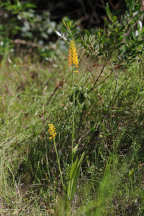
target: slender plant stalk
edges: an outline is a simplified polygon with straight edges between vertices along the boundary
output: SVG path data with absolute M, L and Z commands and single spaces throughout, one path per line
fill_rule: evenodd
M 78 57 L 76 48 L 75 43 L 76 42 L 72 39 L 70 42 L 69 47 L 68 64 L 72 69 L 72 87 L 73 93 L 72 91 L 73 96 L 73 100 L 72 115 L 72 164 L 73 162 L 74 156 L 73 152 L 75 139 L 75 94 L 74 83 L 75 85 L 74 74 L 76 72 L 78 72 Z
M 53 141 L 56 154 L 58 166 L 60 174 L 60 177 L 63 188 L 64 188 L 64 183 L 61 169 L 59 157 L 57 149 L 55 140 L 56 134 L 56 129 L 54 125 L 52 124 L 48 124 L 49 127 L 48 131 L 50 136 L 49 139 Z
M 50 167 L 49 164 L 48 155 L 47 157 L 48 153 L 46 143 L 45 144 L 46 155 L 46 159 L 48 172 L 49 179 L 51 179 L 51 177 L 49 167 Z
M 58 165 L 59 170 L 60 174 L 60 177 L 63 188 L 64 188 L 64 183 L 61 169 L 60 162 L 58 154 L 56 145 L 55 138 L 53 139 L 54 145 L 54 146 L 56 154 Z
M 72 68 L 72 82 L 73 96 L 73 101 L 72 116 L 72 164 L 73 162 L 73 158 L 74 154 L 73 156 L 73 151 L 75 139 L 75 96 L 74 81 L 74 77 L 73 66 Z

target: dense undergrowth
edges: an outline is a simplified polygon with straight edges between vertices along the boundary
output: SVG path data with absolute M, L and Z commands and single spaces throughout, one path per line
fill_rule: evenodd
M 144 153 L 143 144 L 144 140 L 143 129 L 144 114 L 143 109 L 144 79 L 143 60 L 135 61 L 127 67 L 118 68 L 112 64 L 111 59 L 87 57 L 83 49 L 78 47 L 79 61 L 79 72 L 74 74 L 75 79 L 72 87 L 72 73 L 69 68 L 67 62 L 67 51 L 60 54 L 58 59 L 45 65 L 27 55 L 24 59 L 17 57 L 9 59 L 5 58 L 1 63 L 0 74 L 0 82 L 1 87 L 0 92 L 1 97 L 0 118 L 0 195 L 0 207 L 1 215 L 113 215 L 121 215 L 125 216 L 134 215 L 143 215 L 143 173 Z M 68 200 L 67 193 L 70 171 L 72 170 L 71 161 L 73 121 L 73 103 L 75 110 L 75 133 L 74 144 L 77 148 L 74 155 L 74 161 L 77 156 L 79 159 L 84 152 L 84 157 L 80 166 L 79 176 L 76 182 L 76 189 L 73 198 Z M 49 139 L 48 125 L 52 123 L 56 129 L 55 143 L 57 147 L 64 184 L 64 188 L 62 184 L 53 141 Z M 73 92 L 75 92 L 75 105 L 73 99 Z
M 64 35 L 57 31 L 58 35 L 65 41 L 52 44 L 47 47 L 48 53 L 44 54 L 46 62 L 39 58 L 39 53 L 35 54 L 35 46 L 29 54 L 19 47 L 11 52 L 11 47 L 9 43 L 1 45 L 0 84 L 0 98 L 1 102 L 0 111 L 0 215 L 39 215 L 54 215 L 61 216 L 65 215 L 94 216 L 144 216 L 144 194 L 143 190 L 144 184 L 143 174 L 144 160 L 144 124 L 144 113 L 143 109 L 144 99 L 144 88 L 143 33 L 143 29 L 138 29 L 136 33 L 129 29 L 128 35 L 124 34 L 128 31 L 127 20 L 129 25 L 135 27 L 135 22 L 142 18 L 142 13 L 137 13 L 134 18 L 132 10 L 120 20 L 112 14 L 107 6 L 107 14 L 110 20 L 106 29 L 99 29 L 90 32 L 86 31 L 81 35 L 74 23 L 67 18 L 63 19 L 62 29 Z

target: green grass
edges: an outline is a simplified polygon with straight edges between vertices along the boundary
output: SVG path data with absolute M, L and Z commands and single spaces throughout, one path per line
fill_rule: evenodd
M 66 215 L 103 216 L 143 216 L 144 212 L 143 203 L 144 194 L 143 191 L 144 135 L 143 131 L 144 119 L 143 103 L 144 101 L 144 76 L 143 62 L 139 63 L 135 62 L 124 69 L 115 69 L 112 65 L 111 61 L 93 59 L 85 56 L 83 50 L 79 49 L 80 63 L 79 73 L 75 74 L 75 81 L 72 89 L 72 75 L 67 66 L 67 53 L 59 52 L 59 56 L 54 60 L 46 64 L 44 64 L 28 56 L 11 58 L 12 62 L 3 61 L 0 70 L 0 98 L 1 102 L 0 113 L 0 215 L 54 215 L 61 216 Z M 73 92 L 75 92 L 75 143 L 77 146 L 74 156 L 74 160 L 79 159 L 84 152 L 84 158 L 79 167 L 79 177 L 75 182 L 76 190 L 72 199 L 68 200 L 67 193 L 68 183 L 74 174 L 77 162 L 72 164 L 71 158 L 72 148 Z M 61 178 L 58 165 L 54 145 L 49 139 L 48 128 L 49 123 L 55 124 L 57 135 L 55 141 L 58 153 L 65 187 L 61 184 Z

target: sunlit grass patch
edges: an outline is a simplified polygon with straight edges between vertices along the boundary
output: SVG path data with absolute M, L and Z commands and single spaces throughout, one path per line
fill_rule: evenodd
M 135 214 L 142 211 L 142 200 L 143 194 L 142 189 L 143 185 L 142 181 L 143 151 L 143 67 L 134 63 L 126 69 L 116 70 L 111 63 L 101 59 L 95 60 L 83 55 L 78 47 L 79 61 L 78 73 L 74 73 L 74 85 L 72 85 L 72 73 L 68 66 L 67 57 L 52 63 L 45 65 L 39 62 L 33 62 L 15 58 L 11 63 L 3 65 L 0 69 L 0 99 L 1 103 L 0 112 L 0 168 L 2 171 L 0 175 L 0 197 L 3 207 L 2 211 L 8 209 L 8 213 L 25 215 L 29 214 L 33 215 L 40 214 L 62 215 L 66 214 L 75 215 L 119 215 L 119 211 L 125 216 L 130 216 L 130 208 L 135 207 Z M 49 138 L 49 123 L 54 125 L 56 129 L 55 144 Z M 72 190 L 73 180 L 76 185 L 74 195 Z M 74 178 L 76 169 L 79 173 L 78 178 Z M 66 188 L 68 194 L 71 199 L 66 199 Z M 74 121 L 74 137 L 72 137 L 73 133 L 73 119 Z M 56 163 L 58 154 L 59 160 L 59 165 Z M 112 155 L 115 155 L 112 161 Z M 60 176 L 64 179 L 61 181 Z M 61 186 L 63 181 L 64 187 Z

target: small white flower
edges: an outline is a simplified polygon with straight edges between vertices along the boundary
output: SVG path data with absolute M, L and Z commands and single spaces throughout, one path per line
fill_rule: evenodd
M 57 31 L 55 31 L 57 35 L 63 39 L 63 40 L 67 40 L 68 39 L 64 36 L 65 35 Z

